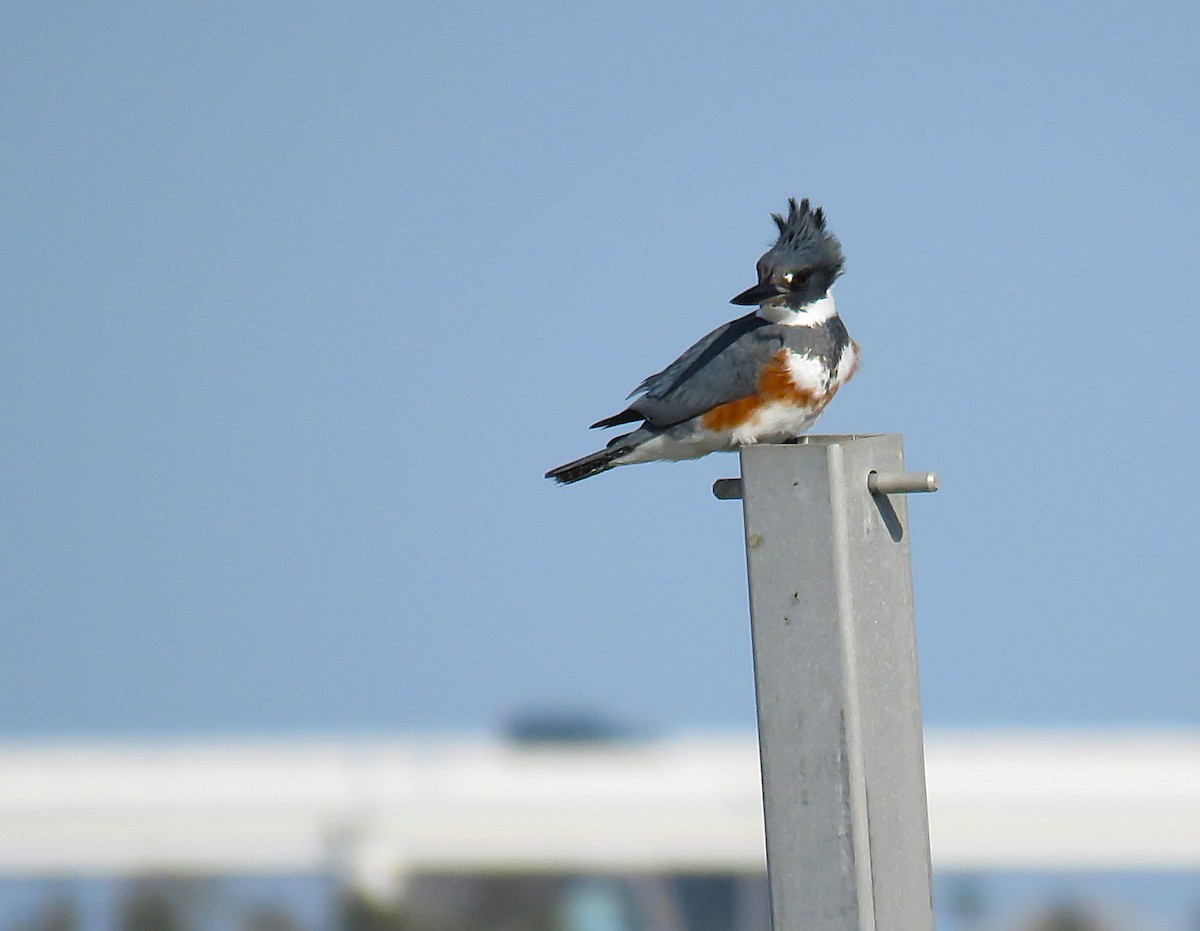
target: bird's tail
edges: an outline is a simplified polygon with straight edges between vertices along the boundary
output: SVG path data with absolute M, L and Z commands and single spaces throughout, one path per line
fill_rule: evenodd
M 606 472 L 619 464 L 615 461 L 631 451 L 636 444 L 628 442 L 633 433 L 613 438 L 604 449 L 554 468 L 546 473 L 545 477 L 562 484 L 570 484 Z

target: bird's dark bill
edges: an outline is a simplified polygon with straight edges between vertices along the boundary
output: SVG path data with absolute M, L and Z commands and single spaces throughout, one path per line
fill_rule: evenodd
M 739 305 L 757 305 L 770 298 L 778 296 L 779 290 L 772 284 L 758 284 L 732 298 L 730 302 Z

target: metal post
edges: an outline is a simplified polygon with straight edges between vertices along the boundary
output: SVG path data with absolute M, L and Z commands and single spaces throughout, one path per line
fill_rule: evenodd
M 936 490 L 936 475 L 904 473 L 900 435 L 808 437 L 796 445 L 745 447 L 741 452 L 743 496 L 773 931 L 929 931 L 933 928 L 929 844 L 905 492 Z M 736 487 L 714 488 L 720 497 L 736 497 Z

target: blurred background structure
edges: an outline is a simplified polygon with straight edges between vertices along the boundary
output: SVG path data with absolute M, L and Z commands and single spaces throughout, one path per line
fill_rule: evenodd
M 234 3 L 8 4 L 1 29 L 0 432 L 1 733 L 5 767 L 24 767 L 46 796 L 14 795 L 0 841 L 29 859 L 0 884 L 0 923 L 27 928 L 401 927 L 413 917 L 347 891 L 341 870 L 180 874 L 163 858 L 133 866 L 136 803 L 152 804 L 155 767 L 232 742 L 231 760 L 327 743 L 340 747 L 494 732 L 516 708 L 597 708 L 651 743 L 752 731 L 754 709 L 739 515 L 707 492 L 733 459 L 621 470 L 567 490 L 542 481 L 545 468 L 593 447 L 584 425 L 612 411 L 628 389 L 729 316 L 789 194 L 824 205 L 849 257 L 837 302 L 864 352 L 861 372 L 822 420 L 822 433 L 903 432 L 911 460 L 936 466 L 945 483 L 935 505 L 915 504 L 912 527 L 926 724 L 986 743 L 996 729 L 1079 748 L 1112 733 L 1153 744 L 1164 729 L 1191 747 L 1200 700 L 1195 498 L 1179 487 L 1197 454 L 1195 412 L 1200 194 L 1197 161 L 1200 9 L 1189 3 L 751 6 Z M 957 866 L 944 858 L 936 892 L 945 929 L 1195 928 L 1200 891 L 1193 865 Z M 567 918 L 588 931 L 621 927 L 621 902 L 707 901 L 714 887 L 682 874 L 675 891 L 552 874 L 458 893 L 526 927 Z M 50 867 L 25 829 L 63 856 L 105 837 L 105 817 L 134 833 L 105 852 L 115 872 Z M 1148 848 L 1164 818 L 1184 837 L 1200 834 L 1185 808 L 1124 821 L 1128 849 Z M 106 808 L 105 771 L 135 808 Z M 254 790 L 283 802 L 298 789 L 287 780 Z M 1141 761 L 1165 780 L 1174 749 Z M 96 767 L 45 761 L 94 751 Z
M 438 738 L 27 745 L 0 750 L 0 880 L 40 879 L 46 891 L 34 926 L 83 927 L 82 880 L 117 882 L 118 905 L 90 905 L 88 928 L 259 927 L 269 913 L 295 927 L 356 927 L 354 921 L 391 921 L 408 928 L 660 929 L 664 931 L 769 931 L 757 746 L 752 735 L 666 739 L 564 739 L 561 719 L 554 738 Z M 961 877 L 942 909 L 941 928 L 1034 927 L 997 923 L 984 893 L 990 876 L 1047 873 L 1056 877 L 1129 873 L 1168 874 L 1200 875 L 1200 733 L 1116 734 L 1012 733 L 931 735 L 927 751 L 934 867 L 942 876 Z M 267 907 L 226 888 L 232 879 L 273 892 Z M 318 914 L 303 912 L 300 893 L 319 902 Z M 1082 911 L 1080 928 L 1104 928 Z M 271 889 L 268 880 L 291 882 L 291 890 Z M 1131 920 L 1154 922 L 1153 909 Z

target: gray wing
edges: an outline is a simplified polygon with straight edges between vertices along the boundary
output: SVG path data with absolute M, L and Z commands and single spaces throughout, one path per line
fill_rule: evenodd
M 637 390 L 646 392 L 624 411 L 592 426 L 605 427 L 644 419 L 651 428 L 663 429 L 685 421 L 725 403 L 752 395 L 756 389 L 760 370 L 785 343 L 777 328 L 752 313 L 722 326 L 705 336 L 663 371 L 644 380 Z
M 707 351 L 711 349 L 717 351 L 726 343 L 763 324 L 762 320 L 752 313 L 724 324 L 709 333 L 698 341 L 665 369 L 644 379 L 627 397 L 631 398 L 641 393 L 660 394 L 664 393 Z

